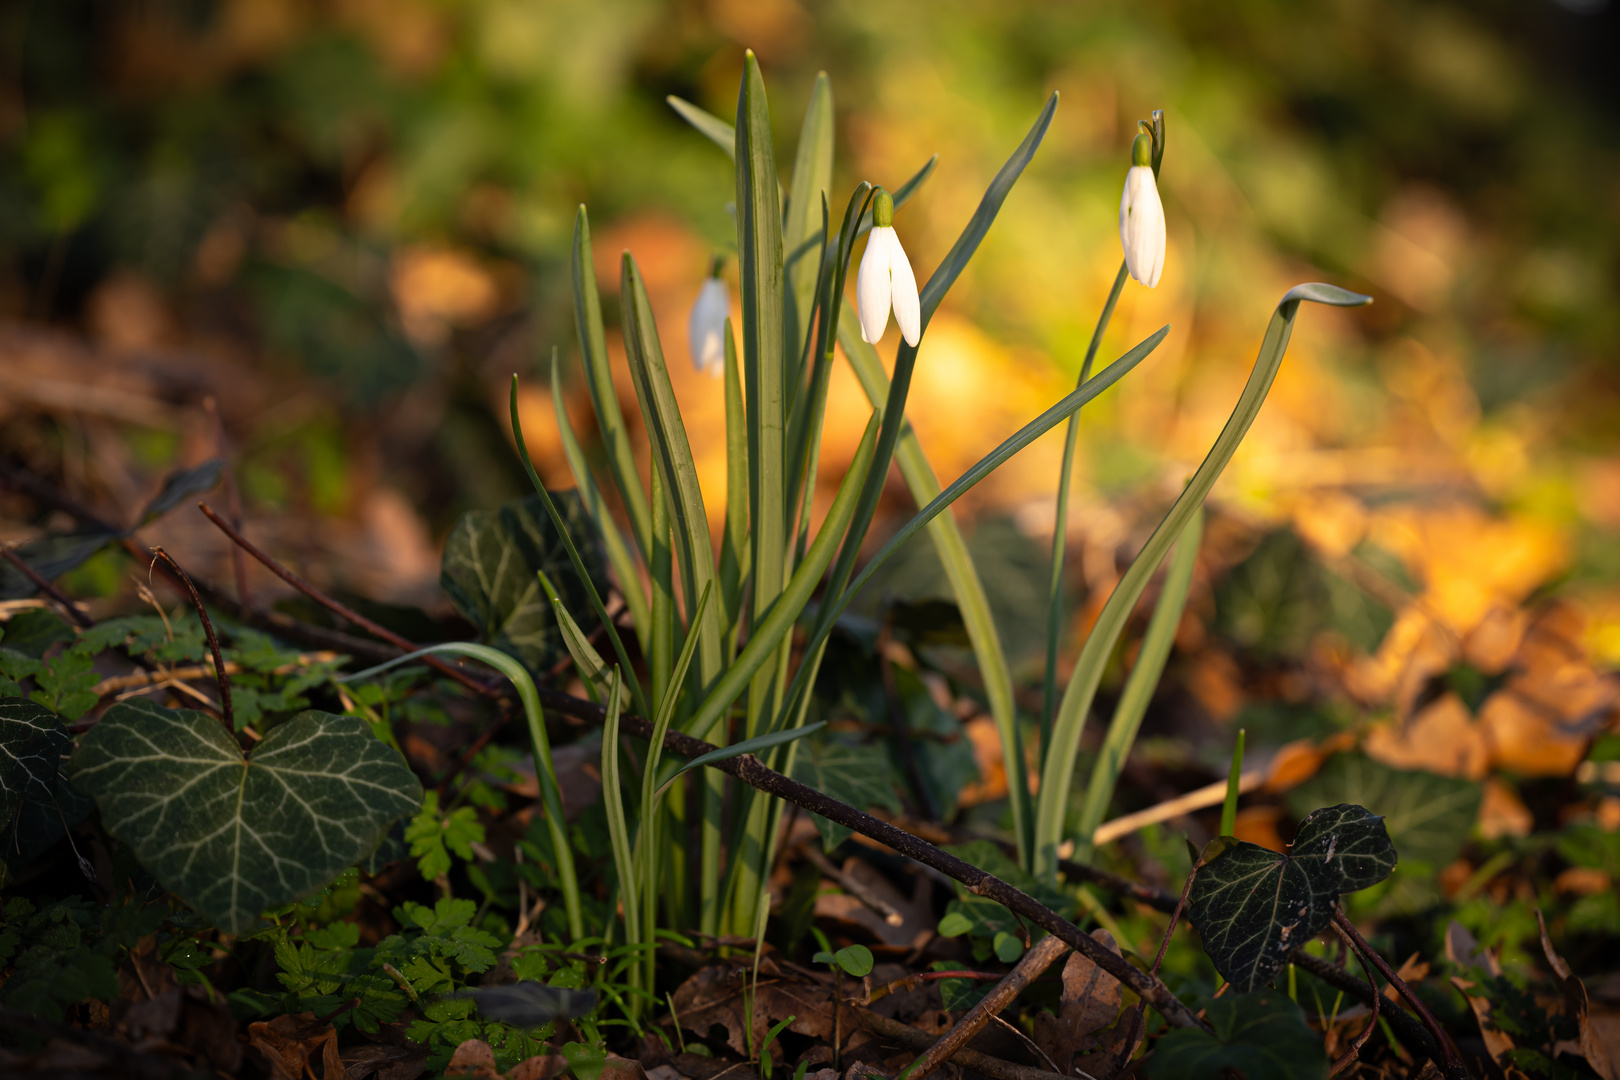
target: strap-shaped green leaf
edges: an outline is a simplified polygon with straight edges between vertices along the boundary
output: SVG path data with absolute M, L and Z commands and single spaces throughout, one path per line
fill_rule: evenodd
M 676 554 L 686 598 L 698 597 L 714 578 L 715 564 L 706 511 L 688 438 L 670 380 L 645 286 L 632 256 L 626 251 L 622 262 L 621 287 L 626 351 L 655 465 L 659 471 L 673 517 Z M 700 674 L 705 685 L 713 680 L 721 667 L 721 639 L 718 615 L 711 613 L 687 631 L 700 634 Z
M 833 99 L 829 77 L 823 71 L 817 75 L 802 124 L 784 217 L 782 240 L 784 250 L 792 256 L 821 235 L 822 195 L 831 188 L 834 153 Z M 786 356 L 790 363 L 796 362 L 811 330 L 810 320 L 820 260 L 806 255 L 785 267 L 790 301 L 784 308 Z M 788 383 L 796 382 L 796 371 L 788 371 Z
M 1267 328 L 1254 367 L 1234 411 L 1207 456 L 1111 594 L 1086 641 L 1068 683 L 1052 727 L 1052 743 L 1046 755 L 1035 822 L 1035 867 L 1048 880 L 1056 876 L 1057 853 L 1082 731 L 1107 662 L 1142 591 L 1190 517 L 1203 502 L 1257 416 L 1281 364 L 1301 302 L 1307 300 L 1337 306 L 1360 306 L 1372 299 L 1329 284 L 1307 284 L 1293 287 L 1281 300 Z
M 635 460 L 631 443 L 613 384 L 594 269 L 588 218 L 585 206 L 581 205 L 577 213 L 572 254 L 572 269 L 576 330 L 580 343 L 582 366 L 611 471 L 630 519 L 632 533 L 644 559 L 649 558 L 651 535 L 650 511 Z
M 784 275 L 780 204 L 768 105 L 757 58 L 750 50 L 746 55 L 736 115 L 736 212 L 742 316 L 741 331 L 746 407 L 750 433 L 748 458 L 751 475 L 752 618 L 757 623 L 776 601 L 784 585 L 785 513 L 785 392 L 787 377 L 783 342 Z M 769 688 L 769 671 L 750 688 L 750 730 Z
M 1393 872 L 1398 858 L 1381 819 L 1359 806 L 1343 804 L 1315 811 L 1303 821 L 1290 851 L 1284 855 L 1245 841 L 1221 838 L 1222 850 L 1197 869 L 1188 898 L 1188 914 L 1217 970 L 1241 993 L 1265 987 L 1281 969 L 1291 948 L 1308 942 L 1328 926 L 1340 895 L 1374 885 Z
M 1087 859 L 1091 848 L 1090 839 L 1106 814 L 1116 785 L 1169 656 L 1191 586 L 1203 530 L 1203 513 L 1199 513 L 1190 518 L 1178 539 L 1175 554 L 1136 659 L 1119 700 L 1087 786 L 1076 832 L 1076 859 Z
M 565 454 L 582 503 L 603 538 L 605 549 L 639 636 L 644 638 L 650 633 L 648 604 L 630 553 L 590 471 L 588 463 L 567 413 L 557 355 L 553 349 L 551 369 L 551 384 L 554 409 Z
M 261 911 L 308 896 L 373 851 L 391 822 L 419 809 L 422 787 L 397 751 L 381 743 L 361 720 L 309 710 L 274 728 L 247 758 L 217 720 L 199 711 L 166 708 L 137 699 L 116 704 L 82 737 L 67 769 L 75 785 L 96 801 L 105 828 L 131 849 L 157 880 L 225 932 L 235 934 L 249 927 Z
M 871 464 L 878 424 L 876 413 L 871 418 L 821 528 L 778 601 L 761 621 L 755 624 L 746 646 L 709 692 L 687 725 L 687 732 L 704 739 L 789 632 L 820 583 L 838 543 L 847 529 L 858 491 Z
M 826 726 L 825 720 L 797 728 L 774 732 L 737 742 L 706 753 L 690 760 L 675 773 L 677 777 L 689 771 L 712 763 L 737 757 L 744 754 L 755 753 L 802 738 Z
M 667 95 L 666 102 L 694 128 L 715 143 L 730 158 L 735 159 L 735 129 L 732 124 L 690 102 L 675 95 Z
M 725 325 L 724 348 L 724 385 L 726 428 L 727 476 L 726 520 L 720 559 L 721 597 L 726 630 L 731 639 L 727 650 L 735 651 L 736 630 L 741 617 L 743 596 L 751 558 L 749 543 L 750 498 L 748 456 L 748 428 L 744 409 L 741 376 L 732 325 L 729 317 Z
M 541 586 L 552 608 L 568 652 L 582 680 L 590 690 L 593 700 L 606 703 L 612 671 L 574 620 L 547 576 L 542 572 L 537 572 Z

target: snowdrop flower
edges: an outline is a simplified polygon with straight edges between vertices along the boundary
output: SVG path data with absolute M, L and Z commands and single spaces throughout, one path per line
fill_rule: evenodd
M 690 353 L 695 369 L 713 377 L 722 376 L 724 367 L 724 338 L 726 322 L 729 316 L 729 293 L 726 284 L 718 276 L 718 260 L 714 274 L 705 281 L 690 313 L 688 331 Z
M 1164 214 L 1151 164 L 1152 147 L 1150 135 L 1138 134 L 1132 147 L 1132 165 L 1127 174 L 1120 207 L 1119 225 L 1124 257 L 1131 277 L 1150 288 L 1158 285 L 1163 269 L 1166 244 L 1166 228 Z
M 880 340 L 886 326 L 891 306 L 905 342 L 915 348 L 920 338 L 920 304 L 916 281 L 908 259 L 892 226 L 894 210 L 892 196 L 880 187 L 874 199 L 873 223 L 857 276 L 857 307 L 863 340 L 874 345 Z

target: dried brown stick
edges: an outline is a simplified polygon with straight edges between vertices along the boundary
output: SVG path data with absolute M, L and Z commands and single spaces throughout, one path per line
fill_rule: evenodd
M 964 1047 L 955 1052 L 953 1059 L 958 1064 L 996 1080 L 1060 1080 L 1061 1074 L 1017 1064 Z M 913 1050 L 924 1050 L 936 1041 L 931 1035 L 907 1024 L 872 1012 L 863 1008 L 851 1008 L 852 1015 L 864 1030 Z
M 891 926 L 901 926 L 904 920 L 900 912 L 857 879 L 841 870 L 823 854 L 807 844 L 801 847 L 802 854 L 826 876 L 831 879 L 853 898 L 879 915 Z
M 1333 921 L 1365 959 L 1369 959 L 1384 977 L 1415 1010 L 1432 1036 L 1440 1054 L 1442 1070 L 1448 1080 L 1468 1080 L 1468 1073 L 1448 1036 L 1421 1000 L 1390 966 L 1382 956 L 1368 944 L 1341 909 L 1334 910 Z
M 358 627 L 405 652 L 415 651 L 419 646 L 322 592 L 260 550 L 204 503 L 198 502 L 200 511 L 238 546 L 256 559 L 274 574 L 309 598 Z M 436 656 L 429 655 L 421 658 L 425 664 L 486 696 L 499 696 L 501 690 Z
M 1007 1007 L 1058 958 L 1069 951 L 1069 946 L 1054 936 L 1047 936 L 1034 944 L 1011 970 L 976 1004 L 971 1008 L 912 1065 L 908 1073 L 909 1080 L 922 1080 L 978 1035 L 989 1022 Z
M 1361 1050 L 1370 1037 L 1379 1019 L 1382 996 L 1378 991 L 1372 965 L 1363 957 L 1362 961 L 1365 974 L 1371 987 L 1373 999 L 1371 1015 L 1366 1025 L 1346 1050 L 1334 1063 L 1330 1069 L 1329 1080 L 1355 1063 Z M 1338 935 L 1348 943 L 1348 939 L 1343 930 L 1335 924 L 1334 928 Z
M 768 768 L 752 754 L 712 761 L 708 765 L 753 787 L 858 832 L 904 856 L 944 874 L 967 887 L 975 895 L 985 897 L 1059 938 L 1148 1002 L 1174 1027 L 1204 1027 L 1204 1023 L 1157 978 L 1136 968 L 1040 902 L 1005 881 L 908 832 Z M 543 707 L 599 723 L 605 720 L 605 708 L 541 686 L 537 692 Z M 688 759 L 720 749 L 676 730 L 665 733 L 665 750 Z M 651 738 L 654 725 L 638 715 L 622 714 L 621 729 L 640 738 Z
M 226 670 L 213 626 L 201 598 L 192 582 L 178 563 L 160 546 L 153 549 L 153 561 L 161 560 L 184 585 L 203 626 L 214 662 L 214 673 L 220 690 L 223 722 L 228 732 L 235 736 L 234 717 L 229 677 Z
M 38 573 L 9 546 L 0 547 L 0 554 L 23 574 L 42 592 L 64 609 L 71 620 L 83 629 L 93 625 L 93 620 L 53 584 Z

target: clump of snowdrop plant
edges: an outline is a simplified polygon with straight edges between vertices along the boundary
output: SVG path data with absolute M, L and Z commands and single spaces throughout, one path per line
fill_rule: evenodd
M 1150 288 L 1156 287 L 1162 274 L 1166 244 L 1166 227 L 1163 207 L 1157 190 L 1152 161 L 1152 137 L 1143 133 L 1136 136 L 1132 149 L 1132 165 L 1127 174 L 1120 207 L 1119 226 L 1124 256 L 1131 277 Z
M 903 338 L 908 345 L 915 347 L 920 339 L 921 325 L 919 296 L 915 277 L 905 252 L 893 227 L 894 203 L 889 191 L 878 188 L 873 199 L 873 224 L 857 276 L 857 307 L 863 340 L 874 345 L 879 341 L 886 326 L 891 307 Z

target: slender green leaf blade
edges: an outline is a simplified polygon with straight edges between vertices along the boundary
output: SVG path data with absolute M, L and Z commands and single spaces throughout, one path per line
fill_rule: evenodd
M 830 80 L 825 71 L 817 75 L 801 128 L 783 227 L 783 249 L 799 257 L 787 270 L 790 302 L 784 311 L 791 319 L 786 337 L 787 356 L 790 360 L 799 357 L 808 333 L 820 260 L 809 256 L 819 236 L 823 194 L 831 188 L 834 150 L 833 101 Z M 806 255 L 798 255 L 801 248 L 806 248 Z
M 650 510 L 612 379 L 593 261 L 588 218 L 585 208 L 582 204 L 577 212 L 572 255 L 572 267 L 576 328 L 580 344 L 582 365 L 611 471 L 629 516 L 633 535 L 644 559 L 649 557 L 651 538 Z
M 678 776 L 702 766 L 748 754 L 754 754 L 804 737 L 826 726 L 824 721 L 797 728 L 769 733 L 737 742 L 693 758 L 680 768 L 674 775 Z
M 1081 650 L 1052 726 L 1051 745 L 1045 758 L 1035 824 L 1035 865 L 1048 879 L 1056 876 L 1057 852 L 1083 728 L 1107 663 L 1131 613 L 1153 573 L 1196 509 L 1202 504 L 1256 418 L 1281 364 L 1302 299 L 1344 307 L 1371 300 L 1330 285 L 1298 285 L 1283 296 L 1268 326 L 1249 379 L 1227 423 L 1201 465 L 1112 592 Z
M 690 102 L 675 95 L 667 95 L 666 102 L 696 130 L 710 139 L 731 158 L 735 159 L 735 130 L 732 124 Z
M 654 460 L 664 486 L 674 520 L 675 547 L 686 598 L 698 597 L 714 579 L 715 564 L 706 511 L 688 438 L 669 376 L 644 283 L 632 257 L 627 251 L 623 257 L 622 288 L 626 350 Z M 700 673 L 705 685 L 717 676 L 721 663 L 719 615 L 712 613 L 688 631 L 700 634 Z
M 307 710 L 273 729 L 247 759 L 217 721 L 198 711 L 166 709 L 138 699 L 115 705 L 81 740 L 67 770 L 76 785 L 96 801 L 104 824 L 162 884 L 227 933 L 241 933 L 263 909 L 297 900 L 319 890 L 337 873 L 370 854 L 392 822 L 419 809 L 422 787 L 397 751 L 382 744 L 360 720 Z

